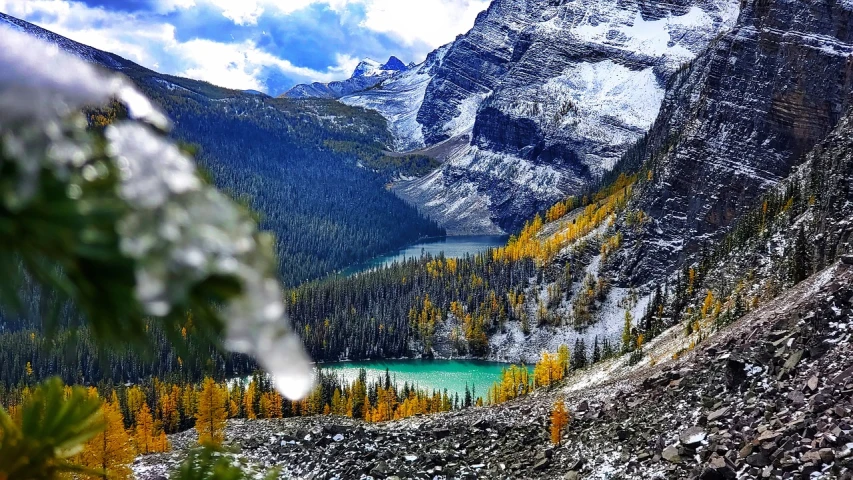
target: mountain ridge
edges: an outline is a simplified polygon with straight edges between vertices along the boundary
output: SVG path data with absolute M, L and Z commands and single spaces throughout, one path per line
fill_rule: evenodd
M 283 98 L 304 99 L 308 98 L 337 99 L 350 94 L 372 88 L 389 78 L 406 71 L 410 68 L 395 56 L 391 56 L 384 64 L 368 58 L 361 61 L 357 66 L 349 79 L 326 83 L 318 82 L 296 85 L 280 96 Z

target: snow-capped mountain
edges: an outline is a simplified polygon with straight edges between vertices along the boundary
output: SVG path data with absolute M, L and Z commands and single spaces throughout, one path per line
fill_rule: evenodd
M 441 169 L 426 177 L 396 187 L 398 192 L 457 233 L 493 232 L 513 230 L 532 214 L 568 193 L 576 192 L 611 166 L 653 124 L 664 98 L 665 87 L 672 74 L 703 51 L 717 35 L 732 28 L 739 12 L 739 0 L 701 0 L 662 4 L 634 1 L 607 1 L 496 0 L 477 19 L 471 31 L 433 53 L 425 63 L 370 90 L 343 97 L 342 102 L 376 109 L 390 121 L 400 149 L 428 148 L 447 162 Z M 449 141 L 454 148 L 435 147 Z
M 351 77 L 372 77 L 381 76 L 385 77 L 390 76 L 407 69 L 407 66 L 395 56 L 391 56 L 385 64 L 380 64 L 380 63 L 368 58 L 359 63 Z
M 358 64 L 350 79 L 326 83 L 315 82 L 311 84 L 303 84 L 295 86 L 286 92 L 282 96 L 286 98 L 317 98 L 334 99 L 371 88 L 383 81 L 401 72 L 406 72 L 410 68 L 396 57 L 392 55 L 387 62 L 383 64 L 371 59 L 365 59 Z
M 389 126 L 395 140 L 395 149 L 399 151 L 411 151 L 424 146 L 423 129 L 417 118 L 425 97 L 426 90 L 441 65 L 450 46 L 446 46 L 433 51 L 422 64 L 409 69 L 384 83 L 381 87 L 366 90 L 344 97 L 341 101 L 350 105 L 363 107 L 378 111 L 388 120 Z

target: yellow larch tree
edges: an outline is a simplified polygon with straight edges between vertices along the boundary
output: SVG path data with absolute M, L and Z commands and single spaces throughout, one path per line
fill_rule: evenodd
M 163 388 L 159 396 L 158 406 L 160 415 L 160 419 L 163 425 L 163 430 L 170 432 L 176 432 L 180 423 L 180 414 L 178 410 L 177 401 L 175 397 L 171 394 L 167 388 Z
M 541 387 L 546 387 L 558 381 L 563 379 L 565 369 L 561 364 L 559 354 L 552 354 L 547 352 L 543 352 L 540 361 L 534 366 L 534 386 L 538 388 Z
M 343 399 L 339 388 L 335 388 L 332 398 L 331 410 L 332 414 L 337 415 L 344 415 L 346 411 L 346 401 Z
M 281 398 L 281 394 L 276 390 L 274 390 L 268 394 L 270 397 L 270 406 L 272 410 L 271 417 L 269 418 L 281 418 L 282 412 L 282 407 L 285 400 Z
M 708 290 L 701 309 L 701 313 L 703 318 L 707 316 L 711 309 L 715 301 L 714 295 L 711 290 Z
M 568 423 L 569 419 L 569 415 L 564 404 L 563 400 L 558 400 L 554 405 L 551 416 L 551 427 L 550 434 L 552 443 L 556 445 L 561 443 L 562 432 Z
M 234 382 L 229 387 L 229 418 L 236 418 L 240 416 L 240 405 L 242 404 L 243 384 L 240 382 Z
M 257 392 L 257 384 L 253 379 L 249 384 L 243 396 L 243 405 L 245 418 L 252 419 L 256 419 L 257 415 L 255 409 L 255 405 L 254 405 Z
M 558 363 L 562 371 L 562 376 L 566 376 L 569 372 L 570 362 L 570 351 L 568 346 L 562 343 L 558 349 Z
M 124 420 L 117 402 L 106 402 L 102 407 L 102 413 L 106 427 L 104 431 L 100 433 L 89 441 L 81 455 L 81 464 L 91 469 L 103 472 L 108 480 L 120 480 L 133 478 L 130 466 L 136 455 L 133 446 L 131 436 L 124 427 Z
M 272 418 L 271 415 L 270 397 L 266 394 L 261 394 L 259 402 L 259 418 L 265 419 L 268 418 Z
M 224 387 L 219 386 L 212 378 L 208 377 L 204 379 L 201 391 L 198 395 L 196 413 L 196 423 L 195 427 L 199 436 L 199 444 L 206 445 L 220 445 L 224 439 L 224 433 L 227 416 L 226 402 L 227 394 Z
M 137 423 L 136 414 L 141 411 L 142 405 L 146 403 L 146 398 L 145 394 L 141 388 L 137 386 L 133 386 L 126 391 L 126 405 L 129 418 L 128 419 L 131 424 Z
M 271 391 L 261 395 L 260 405 L 261 415 L 262 418 L 282 418 L 282 410 L 283 400 L 280 394 L 276 391 Z
M 197 412 L 196 391 L 193 385 L 187 383 L 181 391 L 180 403 L 180 407 L 183 413 L 185 419 L 189 419 L 195 417 Z
M 143 402 L 142 407 L 135 413 L 136 423 L 134 437 L 137 452 L 142 455 L 155 452 L 154 424 L 150 409 L 147 404 Z

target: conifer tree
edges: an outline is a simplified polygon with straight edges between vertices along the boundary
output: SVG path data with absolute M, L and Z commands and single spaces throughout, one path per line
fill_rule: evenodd
M 596 334 L 594 341 L 594 345 L 592 355 L 592 362 L 593 364 L 598 363 L 601 359 L 602 358 L 601 354 L 601 350 L 599 344 L 598 336 Z
M 585 368 L 587 365 L 587 359 L 586 348 L 584 340 L 581 338 L 576 340 L 575 348 L 573 353 L 572 360 L 572 368 L 576 370 Z
M 211 378 L 207 376 L 203 383 L 202 389 L 198 396 L 198 402 L 195 427 L 199 435 L 199 444 L 206 445 L 220 445 L 224 439 L 224 432 L 227 415 L 227 411 L 225 405 L 226 399 L 226 395 L 221 387 Z
M 253 419 L 257 418 L 255 407 L 255 399 L 257 395 L 257 382 L 253 379 L 249 384 L 244 394 L 243 399 L 243 408 L 245 418 L 249 419 Z
M 550 432 L 551 438 L 551 442 L 556 445 L 561 443 L 562 432 L 566 425 L 568 424 L 569 416 L 563 400 L 558 400 L 554 405 L 551 415 L 551 427 Z
M 635 344 L 632 331 L 633 327 L 633 317 L 628 309 L 626 310 L 624 318 L 624 323 L 623 330 L 621 338 L 622 342 L 622 350 L 624 354 L 633 350 Z
M 102 408 L 102 414 L 107 428 L 89 441 L 81 455 L 81 464 L 91 469 L 103 472 L 108 479 L 130 479 L 132 475 L 130 465 L 135 458 L 136 453 L 133 448 L 131 436 L 125 429 L 123 418 L 118 404 L 114 402 L 105 402 Z
M 808 276 L 809 271 L 808 260 L 808 256 L 805 236 L 803 228 L 800 227 L 795 238 L 791 262 L 791 279 L 795 284 L 805 280 Z
M 141 455 L 143 455 L 157 451 L 155 448 L 154 427 L 153 419 L 147 403 L 143 403 L 136 416 L 136 424 L 134 438 L 137 452 Z
M 610 341 L 606 337 L 603 341 L 602 354 L 602 359 L 608 359 L 613 357 L 616 353 Z

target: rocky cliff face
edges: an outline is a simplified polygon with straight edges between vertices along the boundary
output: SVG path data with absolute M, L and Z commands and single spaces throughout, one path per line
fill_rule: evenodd
M 478 18 L 472 30 L 441 50 L 441 60 L 422 73 L 418 89 L 408 88 L 412 81 L 403 76 L 384 82 L 380 88 L 342 98 L 344 102 L 376 109 L 391 120 L 407 118 L 407 128 L 397 130 L 398 144 L 407 148 L 432 147 L 449 141 L 457 148 L 461 140 L 468 148 L 437 149 L 446 165 L 428 177 L 397 186 L 397 192 L 458 233 L 490 232 L 514 230 L 537 210 L 578 189 L 608 168 L 653 124 L 664 97 L 665 86 L 672 73 L 702 52 L 716 35 L 731 28 L 738 13 L 738 1 L 720 0 L 682 1 L 651 6 L 644 2 L 610 0 L 606 1 L 496 0 Z M 399 90 L 407 92 L 407 108 L 375 101 L 381 97 L 395 99 Z
M 674 77 L 656 125 L 652 130 L 646 153 L 654 180 L 639 196 L 638 207 L 653 217 L 643 239 L 637 264 L 630 262 L 636 280 L 672 267 L 693 255 L 754 203 L 758 196 L 785 178 L 811 148 L 832 130 L 849 104 L 853 82 L 853 7 L 849 3 L 824 0 L 799 1 L 746 1 L 736 27 L 713 43 L 711 48 Z

